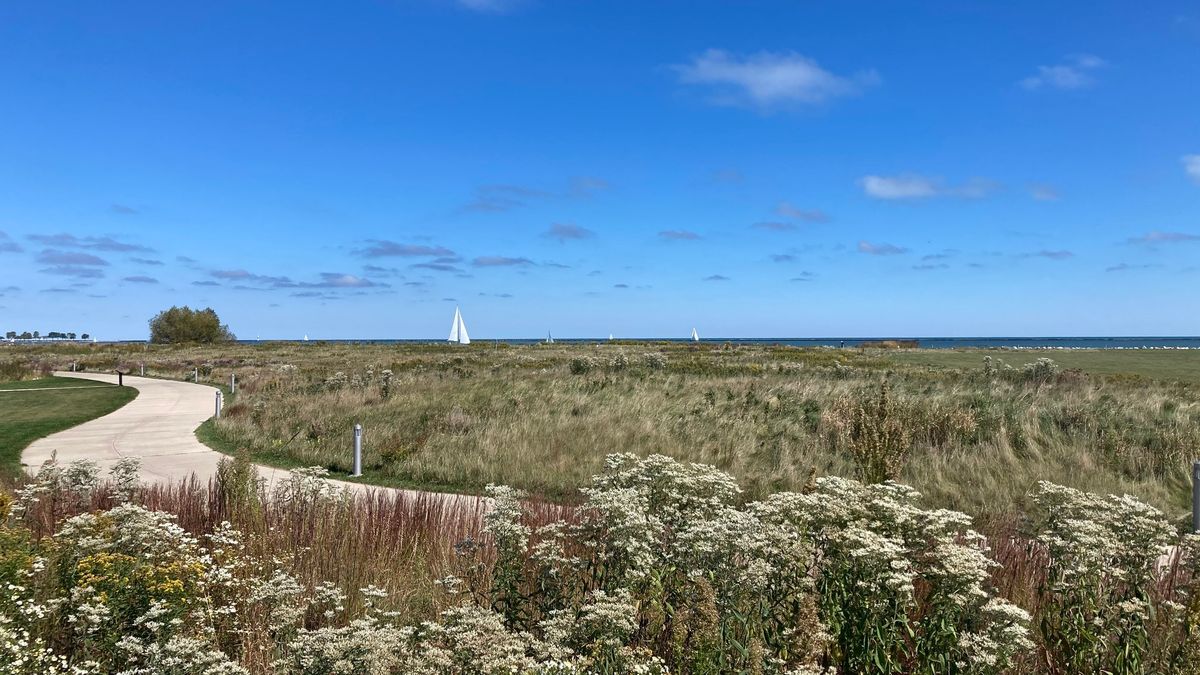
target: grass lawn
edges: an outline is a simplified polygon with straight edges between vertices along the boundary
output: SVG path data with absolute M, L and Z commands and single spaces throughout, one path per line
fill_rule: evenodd
M 0 382 L 0 473 L 14 475 L 20 472 L 20 457 L 22 450 L 35 440 L 112 412 L 135 398 L 138 393 L 136 389 L 71 378 L 48 377 L 36 380 L 13 382 Z
M 927 349 L 898 351 L 886 357 L 903 364 L 962 369 L 980 369 L 986 355 L 1017 368 L 1043 357 L 1049 358 L 1065 368 L 1077 368 L 1096 375 L 1137 375 L 1157 380 L 1200 383 L 1200 351 L 1192 350 L 1000 350 L 962 349 L 948 350 Z

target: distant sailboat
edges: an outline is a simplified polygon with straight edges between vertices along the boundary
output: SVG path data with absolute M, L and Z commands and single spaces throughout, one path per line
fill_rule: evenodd
M 451 331 L 447 341 L 464 345 L 470 343 L 470 339 L 460 311 L 458 307 L 456 307 Z
M 309 341 L 309 336 L 306 334 L 305 333 L 302 340 L 306 342 Z
M 699 342 L 700 338 L 696 329 L 694 327 L 691 333 L 691 340 L 695 342 Z
M 554 344 L 554 340 L 551 333 L 548 331 L 547 339 L 546 340 L 546 344 Z
M 611 341 L 615 340 L 613 334 L 610 333 L 609 337 L 608 335 L 608 340 Z

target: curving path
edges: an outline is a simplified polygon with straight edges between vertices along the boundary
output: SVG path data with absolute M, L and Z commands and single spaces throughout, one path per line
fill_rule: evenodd
M 35 471 L 55 453 L 60 464 L 82 459 L 94 460 L 104 473 L 123 457 L 141 458 L 141 479 L 145 482 L 177 482 L 193 474 L 203 483 L 216 474 L 219 460 L 226 456 L 202 444 L 194 435 L 194 430 L 214 413 L 216 388 L 192 383 L 125 375 L 124 382 L 140 391 L 136 398 L 114 412 L 35 441 L 23 451 L 21 461 L 26 470 Z M 429 493 L 330 480 L 330 482 L 356 491 L 417 496 L 435 495 L 439 498 L 472 507 L 478 506 L 479 496 L 442 493 Z M 77 378 L 116 384 L 116 374 L 56 372 L 56 376 Z M 287 474 L 287 470 L 255 465 L 261 477 L 271 483 Z

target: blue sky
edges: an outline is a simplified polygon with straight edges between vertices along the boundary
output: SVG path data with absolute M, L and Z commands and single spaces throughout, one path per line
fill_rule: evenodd
M 243 338 L 443 337 L 459 303 L 474 337 L 686 336 L 694 325 L 706 336 L 1197 335 L 1200 331 L 1200 11 L 1194 3 L 888 2 L 529 0 L 414 0 L 166 3 L 5 2 L 0 14 L 0 330 L 78 331 L 112 339 L 145 337 L 147 318 L 172 303 L 214 307 Z

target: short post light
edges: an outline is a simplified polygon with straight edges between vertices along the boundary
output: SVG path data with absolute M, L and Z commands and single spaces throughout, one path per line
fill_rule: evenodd
M 353 461 L 353 477 L 360 477 L 362 474 L 362 445 L 363 429 L 361 424 L 356 423 L 354 426 L 353 445 L 353 450 L 354 454 Z
M 220 419 L 221 415 L 223 402 L 223 393 L 218 389 L 215 393 L 215 417 Z

